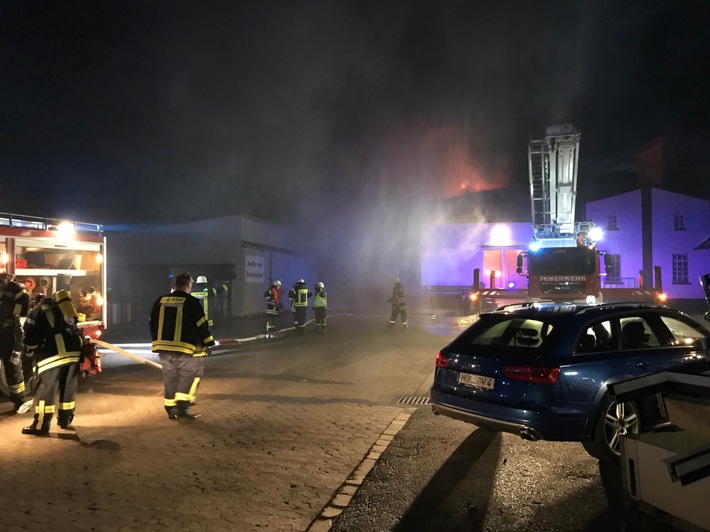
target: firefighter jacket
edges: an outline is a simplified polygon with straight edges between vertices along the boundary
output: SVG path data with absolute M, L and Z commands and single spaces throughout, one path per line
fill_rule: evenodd
M 204 283 L 195 283 L 192 288 L 191 295 L 200 301 L 202 305 L 205 316 L 209 319 L 209 302 L 211 294 L 211 291 L 208 284 Z
M 298 283 L 290 289 L 289 293 L 289 297 L 292 301 L 292 307 L 308 307 L 308 299 L 313 296 L 311 292 L 304 284 Z
M 391 297 L 386 301 L 392 304 L 392 310 L 406 310 L 406 300 L 404 291 L 403 287 L 401 283 L 396 283 L 393 288 Z
M 162 296 L 155 301 L 150 316 L 150 328 L 152 339 L 152 352 L 167 351 L 180 353 L 192 356 L 206 356 L 208 348 L 216 344 L 210 331 L 203 307 L 200 301 L 188 293 L 180 290 L 176 290 L 171 293 Z
M 56 300 L 52 298 L 44 298 L 40 304 L 31 310 L 24 325 L 24 337 L 23 342 L 32 353 L 36 361 L 37 371 L 39 373 L 61 366 L 75 363 L 79 363 L 83 344 L 83 340 L 80 332 L 76 326 L 66 321 L 63 313 Z
M 327 293 L 325 289 L 321 289 L 316 291 L 314 297 L 313 304 L 313 308 L 327 308 Z
M 0 289 L 0 321 L 4 322 L 8 321 L 13 322 L 14 318 L 27 317 L 30 300 L 29 294 L 24 285 L 11 280 L 5 286 Z
M 272 286 L 264 292 L 264 296 L 266 305 L 266 314 L 277 315 L 279 312 L 280 304 L 280 294 L 279 290 L 277 286 Z

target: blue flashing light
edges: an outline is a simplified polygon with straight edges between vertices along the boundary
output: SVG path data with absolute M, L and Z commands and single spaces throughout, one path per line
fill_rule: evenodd
M 539 242 L 531 242 L 529 246 L 529 250 L 533 252 L 534 252 L 538 251 L 541 247 L 541 243 Z
M 507 284 L 507 285 L 509 289 L 511 289 L 515 288 L 515 282 L 511 281 Z

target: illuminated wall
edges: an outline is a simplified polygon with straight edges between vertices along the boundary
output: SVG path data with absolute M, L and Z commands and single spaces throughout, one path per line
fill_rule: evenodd
M 517 286 L 521 286 L 523 277 L 518 276 L 511 264 L 519 251 L 527 248 L 532 234 L 530 223 L 465 223 L 461 224 L 441 224 L 424 228 L 421 243 L 421 286 L 460 287 L 471 286 L 473 281 L 473 271 L 476 267 L 481 270 L 481 280 L 487 287 L 490 282 L 484 272 L 493 264 L 504 270 L 502 276 L 497 279 L 498 287 L 503 287 L 509 282 L 515 282 Z

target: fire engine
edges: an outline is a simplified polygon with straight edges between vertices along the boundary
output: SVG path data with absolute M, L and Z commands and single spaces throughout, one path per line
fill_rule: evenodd
M 0 271 L 13 273 L 17 281 L 25 285 L 31 298 L 37 294 L 51 295 L 60 290 L 68 290 L 78 314 L 78 325 L 84 335 L 97 339 L 106 328 L 107 320 L 106 307 L 104 299 L 106 292 L 106 241 L 101 225 L 75 222 L 6 213 L 0 213 Z
M 602 290 L 601 276 L 609 274 L 610 267 L 607 254 L 597 249 L 595 241 L 602 234 L 593 221 L 575 221 L 579 148 L 581 132 L 570 124 L 547 127 L 544 139 L 531 141 L 528 148 L 528 158 L 531 208 L 533 227 L 533 241 L 528 250 L 520 253 L 517 260 L 517 274 L 524 274 L 523 265 L 527 262 L 526 276 L 528 281 L 527 295 L 529 299 L 596 302 L 629 300 L 642 301 L 665 300 L 660 287 L 650 290 L 615 288 Z M 599 264 L 604 257 L 604 273 Z M 660 273 L 655 276 L 660 281 Z
M 583 300 L 591 302 L 601 300 L 600 267 L 599 254 L 594 243 L 589 240 L 589 235 L 594 226 L 593 222 L 575 222 L 575 211 L 578 161 L 581 132 L 570 125 L 548 127 L 544 139 L 531 141 L 528 148 L 528 156 L 531 208 L 533 228 L 533 242 L 529 249 L 518 256 L 517 273 L 522 274 L 524 262 L 527 258 L 528 297 L 532 299 L 547 299 L 571 301 Z
M 579 151 L 581 132 L 571 125 L 548 126 L 545 138 L 531 141 L 528 147 L 528 159 L 532 224 L 532 242 L 528 248 L 517 255 L 516 273 L 527 278 L 526 290 L 515 288 L 513 282 L 506 288 L 495 288 L 495 279 L 491 277 L 488 290 L 481 288 L 478 277 L 479 272 L 475 269 L 473 289 L 465 292 L 462 301 L 463 313 L 476 314 L 507 303 L 528 301 L 549 300 L 568 302 L 610 302 L 629 301 L 662 302 L 666 299 L 662 290 L 660 268 L 654 267 L 656 286 L 648 289 L 640 278 L 639 288 L 603 286 L 602 280 L 611 270 L 610 258 L 605 251 L 597 249 L 596 241 L 600 239 L 602 233 L 593 221 L 576 221 L 575 216 Z

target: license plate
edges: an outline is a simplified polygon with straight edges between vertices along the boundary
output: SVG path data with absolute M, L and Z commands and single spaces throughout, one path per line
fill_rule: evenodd
M 493 378 L 474 374 L 464 373 L 459 373 L 459 384 L 464 384 L 462 385 L 486 389 L 493 389 L 495 384 L 495 379 Z

